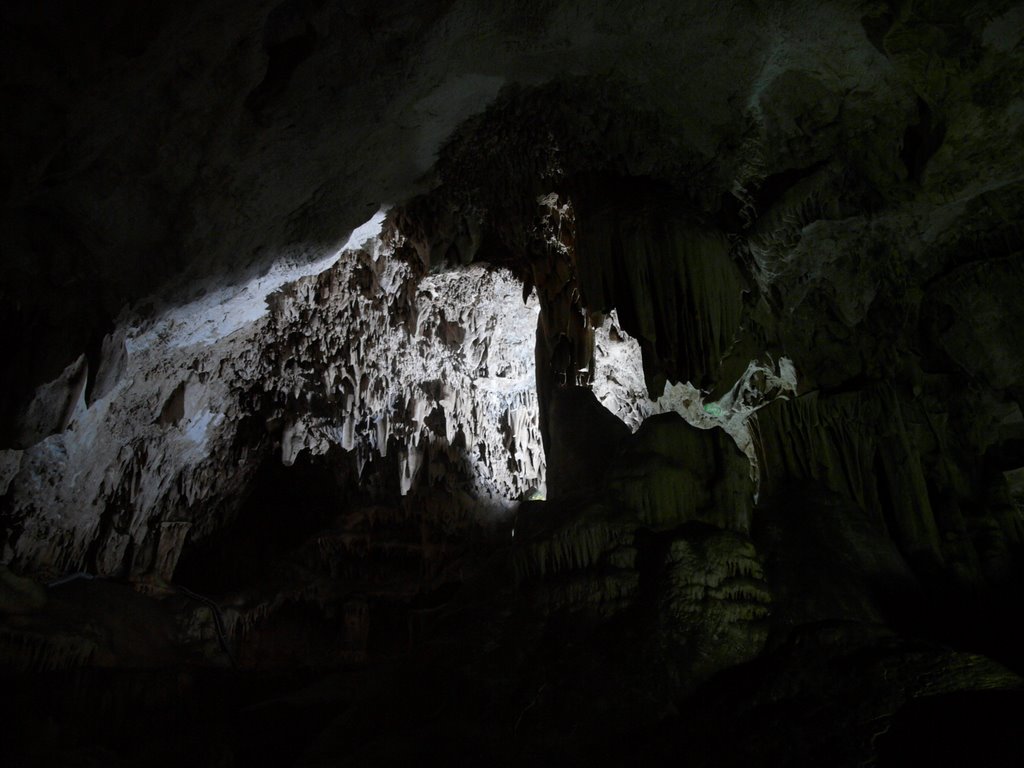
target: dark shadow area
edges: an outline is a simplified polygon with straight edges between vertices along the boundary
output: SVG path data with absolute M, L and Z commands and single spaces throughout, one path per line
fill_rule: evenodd
M 269 456 L 256 476 L 256 481 L 235 520 L 221 531 L 201 541 L 186 544 L 175 573 L 175 581 L 202 594 L 216 594 L 259 584 L 267 578 L 270 563 L 323 528 L 343 511 L 346 498 L 326 457 L 311 457 L 304 451 L 291 467 L 284 466 L 277 455 Z
M 1024 730 L 1019 726 L 1024 719 L 1024 691 L 966 691 L 949 694 L 925 697 L 909 703 L 897 712 L 888 731 L 879 737 L 878 768 L 893 768 L 916 765 L 938 768 L 973 766 L 980 768 L 1017 768 L 1024 753 Z
M 907 128 L 903 138 L 901 158 L 907 170 L 909 180 L 916 183 L 921 183 L 928 162 L 941 146 L 945 137 L 946 127 L 943 121 L 937 117 L 927 103 L 919 97 L 917 101 L 918 113 L 918 121 Z
M 246 96 L 245 105 L 250 111 L 257 114 L 270 105 L 285 92 L 296 68 L 314 52 L 318 39 L 316 29 L 304 17 L 311 4 L 305 0 L 286 0 L 271 11 L 267 18 L 264 34 L 264 47 L 267 57 L 266 71 L 262 81 Z
M 793 629 L 822 620 L 880 622 L 906 638 L 936 643 L 962 652 L 983 655 L 1020 674 L 1024 672 L 1024 633 L 1016 619 L 1024 608 L 1019 586 L 1024 575 L 1015 566 L 1000 582 L 984 585 L 965 593 L 963 586 L 929 568 L 916 567 L 905 560 L 885 528 L 894 524 L 894 512 L 883 466 L 875 464 L 884 524 L 873 520 L 854 503 L 804 483 L 788 487 L 763 500 L 755 515 L 754 537 L 762 554 L 775 598 L 772 621 L 774 642 L 783 641 Z

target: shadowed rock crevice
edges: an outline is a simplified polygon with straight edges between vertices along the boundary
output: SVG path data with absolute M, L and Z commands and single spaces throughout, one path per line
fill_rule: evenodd
M 245 99 L 245 107 L 257 114 L 269 106 L 284 93 L 297 67 L 314 52 L 318 39 L 316 28 L 307 18 L 317 10 L 317 3 L 291 0 L 276 7 L 268 15 L 265 28 L 263 46 L 267 58 L 265 75 L 256 87 Z

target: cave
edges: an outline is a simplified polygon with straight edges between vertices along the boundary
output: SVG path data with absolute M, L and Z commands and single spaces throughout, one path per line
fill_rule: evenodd
M 221 0 L 138 3 L 9 0 L 1 6 L 0 247 L 0 763 L 14 767 L 426 765 L 1019 766 L 1024 764 L 1024 63 L 1024 4 L 1018 0 L 637 0 L 519 0 L 503 4 L 461 0 Z

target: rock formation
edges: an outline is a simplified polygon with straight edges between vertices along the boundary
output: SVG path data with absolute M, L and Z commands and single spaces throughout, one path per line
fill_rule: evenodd
M 131 4 L 15 1 L 1 8 L 0 254 L 0 643 L 5 765 L 165 765 L 651 764 L 808 766 L 1017 765 L 1024 761 L 1024 633 L 1024 315 L 1024 5 L 1014 0 L 766 2 L 336 2 L 332 0 Z

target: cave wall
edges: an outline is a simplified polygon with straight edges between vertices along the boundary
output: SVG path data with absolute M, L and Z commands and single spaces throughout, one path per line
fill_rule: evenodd
M 27 449 L 4 450 L 5 561 L 15 567 L 56 576 L 75 571 L 170 578 L 182 546 L 219 530 L 231 521 L 264 459 L 271 453 L 287 467 L 304 451 L 318 456 L 336 446 L 349 455 L 355 482 L 389 498 L 439 486 L 470 519 L 503 511 L 530 489 L 544 485 L 544 464 L 537 424 L 532 338 L 537 312 L 509 275 L 474 267 L 421 278 L 376 235 L 343 252 L 321 273 L 288 283 L 270 296 L 270 312 L 258 312 L 267 285 L 254 284 L 234 294 L 235 305 L 212 302 L 170 312 L 154 320 L 127 319 L 106 344 L 117 371 L 108 378 L 107 390 L 87 402 L 77 378 L 66 376 L 40 390 L 35 409 L 65 412 L 68 397 L 78 398 L 70 423 Z
M 695 765 L 893 765 L 921 753 L 949 763 L 1017 765 L 1024 750 L 1010 724 L 1023 712 L 1019 622 L 1024 530 L 1021 334 L 1024 18 L 1017 2 L 637 3 L 528 2 L 493 8 L 471 3 L 217 2 L 142 15 L 132 5 L 6 4 L 3 9 L 2 264 L 0 326 L 8 363 L 0 389 L 0 673 L 23 704 L 13 713 L 15 756 L 41 765 L 88 753 L 128 762 L 163 745 L 158 761 L 222 765 L 273 755 L 283 764 L 405 764 L 422 756 L 525 765 L 682 760 Z

